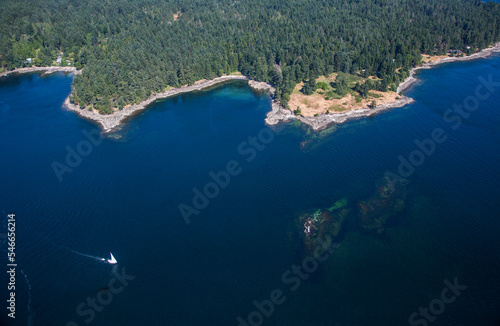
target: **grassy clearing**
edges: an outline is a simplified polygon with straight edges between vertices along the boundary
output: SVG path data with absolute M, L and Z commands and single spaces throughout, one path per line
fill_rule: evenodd
M 348 109 L 340 105 L 334 105 L 329 108 L 330 111 L 338 112 L 342 112 L 347 110 Z
M 349 92 L 355 99 L 356 103 L 361 103 L 362 99 L 361 95 L 353 90 L 349 90 Z
M 360 81 L 364 81 L 365 79 L 359 76 L 345 73 L 341 72 L 339 72 L 338 75 L 344 77 L 346 81 L 349 86 L 350 87 L 354 86 L 356 82 Z
M 296 85 L 290 97 L 289 104 L 290 108 L 294 111 L 301 107 L 301 115 L 310 117 L 319 115 L 325 113 L 336 113 L 359 109 L 363 107 L 368 107 L 374 103 L 378 105 L 388 102 L 394 101 L 394 94 L 390 93 L 385 93 L 372 89 L 372 87 L 378 87 L 379 80 L 372 76 L 365 78 L 358 75 L 354 75 L 343 73 L 336 73 L 329 76 L 321 76 L 316 79 L 316 89 L 308 96 L 301 91 L 304 86 L 310 88 L 310 82 L 306 86 L 303 82 Z M 368 79 L 372 81 L 372 85 L 367 87 L 371 89 L 369 92 L 365 85 Z M 365 97 L 361 96 L 365 93 Z
M 336 81 L 339 76 L 344 78 L 348 87 L 349 88 L 353 88 L 357 82 L 363 82 L 367 79 L 359 76 L 341 72 L 337 72 L 339 73 L 334 73 L 328 76 L 321 76 L 316 79 L 317 88 L 312 95 L 319 95 L 326 100 L 334 100 L 343 98 L 343 96 L 338 94 L 335 84 Z M 292 92 L 292 94 L 296 94 L 300 93 L 304 83 L 298 83 Z M 354 91 L 348 89 L 348 93 L 350 93 L 354 96 L 356 96 Z
M 383 97 L 379 94 L 377 94 L 372 92 L 368 92 L 368 98 L 378 98 Z

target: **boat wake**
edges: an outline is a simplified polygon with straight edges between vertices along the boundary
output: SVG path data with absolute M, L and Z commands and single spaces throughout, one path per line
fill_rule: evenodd
M 62 248 L 67 250 L 75 254 L 92 259 L 110 264 L 116 264 L 117 262 L 115 258 L 110 252 L 110 254 L 111 258 L 109 259 L 92 255 L 91 255 L 77 251 L 68 247 L 62 245 L 58 245 L 51 240 L 49 239 L 45 236 L 43 236 L 44 239 L 48 241 L 53 245 L 59 248 Z
M 64 246 L 59 246 L 78 255 L 85 257 L 94 259 L 100 261 L 106 262 L 106 259 L 101 257 L 85 254 Z

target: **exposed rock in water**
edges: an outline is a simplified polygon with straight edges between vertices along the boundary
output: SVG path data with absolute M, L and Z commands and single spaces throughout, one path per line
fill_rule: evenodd
M 344 223 L 350 210 L 344 207 L 348 204 L 346 198 L 337 202 L 331 207 L 328 209 L 321 209 L 311 210 L 301 214 L 298 219 L 298 227 L 301 231 L 305 247 L 308 252 L 322 255 L 326 249 L 326 247 L 339 237 Z M 318 247 L 322 248 L 316 251 Z
M 272 103 L 272 109 L 271 111 L 267 113 L 265 121 L 268 125 L 275 125 L 281 122 L 288 121 L 294 119 L 295 119 L 295 115 L 289 110 L 284 108 L 280 105 L 274 101 Z
M 275 88 L 273 87 L 269 84 L 265 82 L 260 82 L 253 80 L 249 80 L 248 83 L 249 86 L 253 89 L 257 91 L 268 91 L 272 96 L 275 92 Z

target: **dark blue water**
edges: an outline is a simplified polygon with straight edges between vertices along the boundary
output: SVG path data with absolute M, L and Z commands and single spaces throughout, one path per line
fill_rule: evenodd
M 3 212 L 0 233 L 6 233 L 6 213 L 16 213 L 16 255 L 19 271 L 16 277 L 16 323 L 6 316 L 8 311 L 3 307 L 0 322 L 9 325 L 215 325 L 238 325 L 237 317 L 258 325 L 281 325 L 409 325 L 409 316 L 433 305 L 427 319 L 417 314 L 412 323 L 418 325 L 500 325 L 499 231 L 500 163 L 500 87 L 494 86 L 461 123 L 444 121 L 443 114 L 474 94 L 480 76 L 500 82 L 500 56 L 486 59 L 445 65 L 418 73 L 421 83 L 406 91 L 417 103 L 380 115 L 343 124 L 332 134 L 322 137 L 314 136 L 292 122 L 274 134 L 263 128 L 270 101 L 266 96 L 253 93 L 244 83 L 227 84 L 208 91 L 185 95 L 159 102 L 132 119 L 119 131 L 91 145 L 84 133 L 99 130 L 94 124 L 60 108 L 70 91 L 71 77 L 60 74 L 47 77 L 31 74 L 0 79 L 0 208 Z M 402 210 L 383 223 L 382 232 L 366 232 L 359 219 L 360 203 L 377 193 L 384 172 L 398 173 L 399 155 L 407 159 L 418 148 L 414 141 L 431 138 L 435 128 L 441 128 L 446 138 L 407 178 Z M 346 196 L 350 211 L 336 242 L 342 244 L 299 284 L 283 282 L 282 276 L 309 256 L 303 242 L 304 234 L 297 220 L 301 211 L 328 207 Z M 202 189 L 211 179 L 209 173 L 225 170 L 229 161 L 237 161 L 238 174 L 186 224 L 178 208 L 181 203 L 193 206 L 193 188 Z M 66 165 L 67 151 L 80 150 L 86 154 L 58 178 L 53 168 L 54 161 Z M 454 278 L 465 287 L 452 302 L 434 301 Z M 264 317 L 253 304 L 268 301 L 276 289 L 283 292 L 278 305 Z M 113 266 L 80 254 L 107 258 L 111 250 L 120 263 Z M 251 155 L 251 138 L 260 134 L 268 137 Z M 114 282 L 118 274 L 132 275 L 122 282 Z M 0 284 L 4 290 L 8 281 L 3 271 Z M 7 257 L 7 243 L 1 244 L 1 255 Z M 95 308 L 86 300 L 99 297 Z M 7 291 L 2 290 L 2 300 L 7 300 Z M 394 208 L 390 206 L 381 208 L 390 213 Z

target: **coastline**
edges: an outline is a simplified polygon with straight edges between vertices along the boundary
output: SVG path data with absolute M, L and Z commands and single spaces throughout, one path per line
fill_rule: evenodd
M 8 75 L 17 73 L 21 74 L 22 73 L 45 71 L 44 75 L 53 74 L 51 73 L 60 72 L 73 72 L 76 74 L 80 73 L 81 71 L 77 70 L 77 68 L 73 66 L 64 67 L 58 66 L 49 66 L 45 67 L 34 67 L 16 68 L 13 70 L 7 71 L 0 74 L 0 77 L 8 76 Z
M 265 120 L 268 125 L 272 125 L 292 119 L 296 119 L 310 126 L 315 132 L 323 129 L 334 123 L 341 124 L 349 120 L 359 118 L 372 116 L 389 109 L 402 107 L 415 101 L 414 99 L 400 94 L 418 81 L 415 75 L 418 70 L 425 69 L 429 69 L 441 64 L 450 62 L 465 61 L 473 60 L 487 57 L 492 54 L 500 51 L 500 41 L 491 47 L 482 50 L 469 56 L 459 57 L 446 57 L 432 62 L 424 63 L 410 70 L 410 74 L 398 87 L 396 92 L 400 95 L 398 99 L 392 102 L 381 104 L 372 109 L 368 108 L 364 108 L 337 113 L 321 114 L 317 116 L 313 117 L 296 116 L 289 110 L 281 108 L 278 104 L 273 102 L 272 110 L 267 115 Z
M 374 115 L 389 109 L 402 107 L 413 102 L 413 99 L 405 96 L 401 96 L 397 101 L 379 105 L 372 109 L 370 108 L 365 108 L 336 113 L 323 114 L 313 117 L 305 117 L 301 116 L 295 117 L 300 121 L 310 126 L 315 132 L 323 129 L 334 123 L 337 124 L 341 124 L 353 119 L 373 116 Z M 293 113 L 288 110 L 292 117 L 294 117 Z
M 64 101 L 63 106 L 83 117 L 98 123 L 102 126 L 104 133 L 108 133 L 118 126 L 128 117 L 139 111 L 143 110 L 149 105 L 159 99 L 168 98 L 176 95 L 205 89 L 230 80 L 240 80 L 249 81 L 249 85 L 256 90 L 265 90 L 274 91 L 274 88 L 266 84 L 252 81 L 245 76 L 232 75 L 228 75 L 209 80 L 200 82 L 190 86 L 185 86 L 178 88 L 174 88 L 167 91 L 155 94 L 138 104 L 130 105 L 123 108 L 122 110 L 116 111 L 108 115 L 103 115 L 95 111 L 90 111 L 82 108 L 75 104 L 69 102 L 69 95 Z
M 120 125 L 128 117 L 139 111 L 143 110 L 157 100 L 170 97 L 189 92 L 202 90 L 232 80 L 239 80 L 248 81 L 249 86 L 256 91 L 266 91 L 273 95 L 275 90 L 270 84 L 255 81 L 245 76 L 239 75 L 227 75 L 216 78 L 197 82 L 193 85 L 174 88 L 167 91 L 155 94 L 138 104 L 129 105 L 120 110 L 108 115 L 103 115 L 94 110 L 90 111 L 69 102 L 69 95 L 64 101 L 63 106 L 84 118 L 94 121 L 101 125 L 104 133 L 108 133 Z M 313 117 L 297 116 L 290 110 L 284 108 L 273 99 L 271 109 L 267 114 L 264 122 L 268 125 L 274 125 L 296 119 L 310 126 L 315 131 L 322 130 L 332 124 L 341 124 L 353 119 L 372 116 L 389 109 L 402 107 L 415 101 L 401 94 L 395 101 L 381 104 L 373 108 L 363 108 L 337 113 L 323 113 Z M 444 63 L 460 61 L 465 61 L 483 58 L 500 51 L 500 41 L 493 46 L 468 56 L 460 57 L 447 57 L 434 61 L 421 64 L 411 69 L 409 77 L 399 84 L 396 92 L 400 94 L 419 80 L 414 76 L 418 70 L 431 68 Z M 44 75 L 60 71 L 65 72 L 73 72 L 77 74 L 82 72 L 74 67 L 29 67 L 16 69 L 2 73 L 0 77 L 15 73 L 23 73 L 45 71 Z
M 445 63 L 453 62 L 466 61 L 478 59 L 487 57 L 497 52 L 500 52 L 500 41 L 494 45 L 479 52 L 469 55 L 471 56 L 455 57 L 447 57 L 440 59 L 436 61 L 424 63 L 410 70 L 410 75 L 399 85 L 397 89 L 397 93 L 400 93 L 405 90 L 418 81 L 414 76 L 418 70 L 426 69 L 430 69 L 437 65 Z
M 279 104 L 273 101 L 271 111 L 267 113 L 265 120 L 266 124 L 273 125 L 295 119 L 310 126 L 315 132 L 326 128 L 333 124 L 341 124 L 353 119 L 373 116 L 384 111 L 389 109 L 402 107 L 413 102 L 413 99 L 403 95 L 399 95 L 397 99 L 391 102 L 380 104 L 373 108 L 364 107 L 362 108 L 335 113 L 322 113 L 316 116 L 304 116 L 302 115 L 296 116 L 291 110 L 282 108 Z

